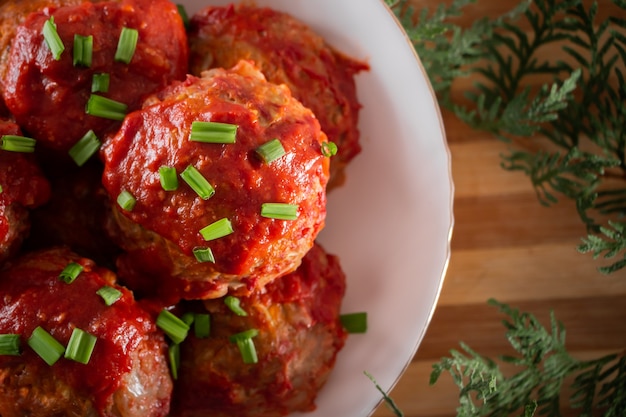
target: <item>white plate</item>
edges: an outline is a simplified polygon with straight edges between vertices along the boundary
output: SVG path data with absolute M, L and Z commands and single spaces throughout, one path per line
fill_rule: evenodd
M 308 417 L 362 417 L 370 415 L 383 398 L 363 372 L 371 373 L 384 390 L 390 390 L 408 365 L 423 337 L 434 310 L 448 264 L 453 221 L 452 206 L 453 190 L 449 153 L 437 103 L 420 62 L 399 24 L 382 0 L 256 0 L 255 4 L 284 11 L 305 22 L 337 49 L 370 65 L 370 71 L 357 76 L 358 97 L 363 106 L 360 118 L 363 151 L 348 168 L 346 185 L 329 194 L 327 225 L 319 240 L 328 251 L 338 255 L 348 278 L 348 290 L 343 306 L 344 312 L 368 311 L 369 330 L 365 335 L 352 335 L 338 357 L 336 366 L 327 384 L 319 394 L 316 412 L 297 415 Z M 204 6 L 229 4 L 233 0 L 181 0 L 190 16 Z

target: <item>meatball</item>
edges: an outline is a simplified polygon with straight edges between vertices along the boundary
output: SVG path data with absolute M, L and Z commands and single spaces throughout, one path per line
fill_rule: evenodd
M 344 168 L 361 150 L 357 125 L 360 106 L 357 100 L 354 75 L 360 71 L 368 69 L 367 65 L 342 55 L 327 44 L 324 39 L 300 21 L 285 13 L 268 8 L 262 8 L 249 5 L 231 5 L 223 7 L 209 7 L 192 16 L 189 38 L 190 48 L 190 72 L 198 75 L 202 70 L 215 67 L 230 67 L 241 59 L 254 60 L 269 81 L 279 84 L 284 83 L 290 88 L 293 95 L 314 112 L 328 138 L 338 146 L 338 154 L 331 160 L 329 189 L 344 182 Z
M 335 256 L 326 254 L 322 247 L 316 244 L 304 258 L 301 266 L 293 273 L 276 280 L 266 286 L 264 290 L 238 300 L 248 316 L 239 316 L 230 311 L 222 299 L 205 301 L 205 312 L 210 313 L 211 327 L 209 338 L 198 338 L 192 331 L 181 346 L 181 364 L 172 404 L 172 417 L 198 417 L 202 416 L 227 417 L 266 417 L 283 416 L 296 411 L 312 411 L 315 407 L 314 401 L 319 390 L 324 384 L 333 366 L 337 354 L 344 344 L 347 335 L 339 320 L 340 305 L 345 289 L 345 277 Z M 245 364 L 236 344 L 229 340 L 231 335 L 255 328 L 259 332 L 253 339 L 258 359 L 257 363 Z
M 187 40 L 184 25 L 175 5 L 167 0 L 125 0 L 94 3 L 87 2 L 55 8 L 51 7 L 29 14 L 15 30 L 2 80 L 2 94 L 8 108 L 24 131 L 50 149 L 65 152 L 91 130 L 100 138 L 107 132 L 118 128 L 126 111 L 138 108 L 146 95 L 153 93 L 176 79 L 183 80 L 187 72 L 188 60 Z M 91 63 L 74 61 L 75 35 L 93 36 Z M 122 33 L 132 33 L 134 29 L 139 36 L 129 62 L 115 58 Z M 41 30 L 51 18 L 65 49 L 56 60 Z M 94 98 L 99 101 L 103 97 L 114 101 L 112 112 L 100 110 L 100 105 L 88 106 Z M 108 88 L 92 88 L 94 76 L 108 75 Z
M 0 274 L 0 334 L 20 335 L 20 355 L 0 355 L 0 413 L 3 417 L 42 416 L 106 416 L 125 417 L 167 416 L 173 387 L 166 356 L 166 347 L 163 334 L 157 329 L 153 319 L 135 301 L 130 291 L 114 283 L 115 276 L 108 270 L 97 267 L 92 261 L 79 257 L 66 248 L 55 248 L 26 255 L 9 264 Z M 45 330 L 65 348 L 76 328 L 95 336 L 96 340 L 90 359 L 77 361 L 62 355 L 52 366 L 42 359 L 27 341 L 38 328 Z M 67 283 L 58 276 L 71 262 L 81 266 L 83 270 L 73 282 Z M 96 292 L 106 285 L 120 292 L 120 298 L 109 306 Z
M 35 161 L 33 155 L 7 151 L 0 149 L 0 263 L 16 253 L 30 229 L 29 210 L 46 202 L 50 196 L 50 186 L 48 181 L 43 175 Z M 6 119 L 0 119 L 0 143 L 5 135 L 22 135 L 19 127 L 11 121 Z
M 127 116 L 120 130 L 103 147 L 102 153 L 105 164 L 103 183 L 113 201 L 124 195 L 134 203 L 125 208 L 115 203 L 108 228 L 112 237 L 126 252 L 118 263 L 120 277 L 137 291 L 158 292 L 172 302 L 178 298 L 195 299 L 218 298 L 230 290 L 244 295 L 295 269 L 325 223 L 327 188 L 329 158 L 322 154 L 322 146 L 327 140 L 312 112 L 291 96 L 287 87 L 269 83 L 251 63 L 243 61 L 231 69 L 215 69 L 204 73 L 202 78 L 191 76 L 184 82 L 173 85 L 147 101 L 144 108 Z M 237 128 L 231 143 L 206 143 L 195 140 L 191 134 L 194 122 L 220 123 L 219 128 Z M 160 170 L 165 167 L 173 170 L 182 178 L 176 190 L 166 191 L 160 182 Z M 258 148 L 270 142 L 279 145 L 285 154 L 266 160 L 258 156 Z M 267 203 L 288 211 L 287 219 L 262 212 Z M 216 227 L 222 232 L 215 238 L 203 232 Z M 198 191 L 192 185 L 197 181 L 208 182 Z M 192 175 L 196 180 L 184 180 L 185 174 Z

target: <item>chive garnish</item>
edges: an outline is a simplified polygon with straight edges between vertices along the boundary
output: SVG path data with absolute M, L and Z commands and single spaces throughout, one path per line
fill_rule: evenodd
M 183 179 L 202 199 L 206 200 L 213 196 L 215 192 L 213 187 L 202 175 L 196 168 L 191 165 L 189 165 L 180 175 Z
M 99 92 L 106 93 L 109 91 L 110 77 L 109 73 L 99 73 L 93 74 L 92 81 L 91 92 Z
M 73 283 L 84 269 L 84 267 L 76 262 L 70 262 L 61 272 L 58 277 L 61 280 L 68 284 Z
M 112 287 L 108 286 L 104 286 L 95 292 L 103 299 L 103 300 L 107 306 L 111 306 L 121 298 L 122 292 Z
M 180 16 L 185 27 L 185 28 L 189 28 L 190 22 L 189 17 L 184 5 L 180 4 L 177 4 L 177 10 Z
M 187 324 L 174 314 L 167 310 L 162 310 L 158 316 L 155 324 L 176 344 L 181 343 L 186 338 L 190 328 Z
M 57 26 L 52 15 L 43 25 L 42 33 L 46 44 L 50 50 L 55 60 L 59 60 L 63 51 L 64 51 L 65 47 L 57 31 Z
M 210 318 L 209 314 L 198 313 L 194 315 L 194 335 L 198 338 L 206 338 L 210 336 L 211 325 Z
M 67 346 L 65 353 L 65 358 L 84 364 L 88 363 L 90 359 L 97 341 L 97 337 L 78 328 L 74 328 Z
M 13 135 L 3 135 L 0 139 L 1 141 L 0 148 L 6 151 L 26 153 L 31 153 L 35 151 L 36 140 L 28 137 Z
M 293 220 L 297 219 L 298 215 L 298 205 L 289 204 L 283 203 L 263 203 L 261 209 L 261 214 L 263 217 L 275 219 L 288 220 Z
M 338 149 L 337 145 L 333 142 L 327 141 L 329 142 L 323 142 L 321 146 L 321 151 L 324 157 L 331 157 L 336 155 L 338 151 Z
M 99 150 L 101 146 L 101 143 L 99 139 L 93 131 L 94 130 L 89 130 L 77 143 L 73 145 L 69 152 L 70 157 L 73 159 L 78 166 L 81 166 Z
M 90 67 L 92 63 L 93 43 L 93 36 L 91 35 L 85 36 L 77 34 L 74 35 L 73 50 L 73 66 L 79 66 Z
M 223 218 L 207 226 L 200 230 L 200 234 L 201 234 L 205 241 L 215 240 L 233 233 L 233 229 L 230 220 L 226 218 Z
M 124 210 L 127 211 L 132 211 L 134 208 L 136 204 L 136 199 L 129 191 L 125 190 L 118 195 L 117 200 L 118 205 Z
M 3 190 L 3 188 L 1 184 L 0 186 L 0 194 L 2 194 Z
M 234 313 L 239 316 L 246 316 L 248 315 L 246 311 L 241 307 L 240 302 L 241 304 L 240 299 L 234 296 L 228 296 L 224 297 L 224 302 L 229 309 Z
M 197 247 L 193 249 L 193 254 L 197 261 L 201 263 L 209 262 L 211 263 L 215 263 L 215 259 L 211 249 L 207 247 Z
M 175 167 L 165 166 L 161 166 L 159 169 L 160 182 L 163 190 L 168 191 L 173 191 L 177 190 L 178 186 L 178 179 Z
M 250 329 L 230 336 L 229 339 L 231 343 L 236 343 L 240 351 L 244 363 L 249 364 L 257 363 L 258 359 L 256 349 L 252 338 L 257 336 L 259 332 L 257 329 Z
M 358 312 L 354 313 L 344 314 L 340 315 L 340 321 L 345 330 L 349 333 L 366 333 L 367 329 L 367 312 Z
M 49 366 L 53 365 L 63 354 L 65 350 L 62 344 L 57 341 L 54 337 L 41 327 L 39 325 L 33 332 L 27 343 Z
M 126 64 L 129 64 L 135 52 L 137 44 L 139 34 L 137 30 L 125 27 L 123 27 L 118 42 L 117 48 L 114 59 L 117 62 L 122 62 Z
M 125 117 L 129 107 L 125 104 L 99 95 L 92 94 L 88 100 L 86 107 L 86 113 L 93 116 L 114 120 L 122 121 Z
M 236 142 L 237 125 L 217 122 L 194 121 L 191 127 L 190 140 L 192 141 L 208 143 L 215 143 L 230 144 Z
M 274 139 L 260 146 L 255 150 L 257 154 L 264 162 L 268 164 L 281 157 L 285 154 L 285 150 L 281 143 L 279 139 Z
M 0 334 L 0 355 L 15 356 L 20 356 L 20 336 L 17 334 Z
M 178 379 L 178 372 L 180 368 L 180 344 L 173 343 L 168 346 L 168 356 L 170 367 L 171 374 L 173 379 L 176 380 Z

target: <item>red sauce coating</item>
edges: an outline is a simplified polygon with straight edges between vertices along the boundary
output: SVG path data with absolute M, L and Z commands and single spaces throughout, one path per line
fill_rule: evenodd
M 302 22 L 283 12 L 263 7 L 256 7 L 248 4 L 232 5 L 221 7 L 209 7 L 195 14 L 190 22 L 190 71 L 195 75 L 208 68 L 222 67 L 229 68 L 242 59 L 253 60 L 270 82 L 286 84 L 296 98 L 313 111 L 329 139 L 338 145 L 338 154 L 332 158 L 330 167 L 331 177 L 329 187 L 340 185 L 344 179 L 343 169 L 361 150 L 359 139 L 358 118 L 360 107 L 357 97 L 354 75 L 369 68 L 366 64 L 344 56 L 328 45 L 325 40 Z
M 143 236 L 130 225 L 121 224 L 123 239 L 119 240 L 124 249 L 134 251 L 135 265 L 141 263 L 142 251 L 148 265 L 160 262 L 152 255 L 179 250 L 189 264 L 184 266 L 193 269 L 194 279 L 213 285 L 243 278 L 254 288 L 256 279 L 265 282 L 295 269 L 324 224 L 326 199 L 325 188 L 328 177 L 328 158 L 322 155 L 321 145 L 326 139 L 312 113 L 293 98 L 285 87 L 268 83 L 250 63 L 243 62 L 230 70 L 216 69 L 201 78 L 190 76 L 187 81 L 170 87 L 149 101 L 143 109 L 127 116 L 121 129 L 103 149 L 105 164 L 103 183 L 114 202 L 122 190 L 128 191 L 138 200 L 132 211 L 123 211 L 123 215 L 143 228 L 166 240 L 157 249 L 153 246 L 156 236 Z M 179 174 L 191 164 L 215 187 L 215 196 L 203 201 L 181 178 L 178 190 L 166 193 L 161 187 L 158 170 L 162 166 L 173 166 Z M 196 120 L 213 121 L 238 125 L 236 144 L 207 144 L 189 140 L 190 126 Z M 272 202 L 295 204 L 299 206 L 297 220 L 278 220 L 261 217 L 261 204 Z M 286 152 L 284 156 L 268 165 L 256 157 L 255 148 L 275 138 L 279 138 Z M 199 231 L 223 217 L 231 221 L 235 233 L 206 243 Z M 216 263 L 199 264 L 192 255 L 193 247 L 211 247 Z M 178 255 L 164 254 L 169 262 Z
M 21 335 L 22 354 L 18 356 L 0 356 L 0 369 L 19 363 L 26 364 L 27 369 L 42 367 L 56 379 L 70 385 L 75 391 L 92 400 L 100 415 L 106 415 L 104 411 L 113 400 L 112 396 L 120 387 L 123 376 L 131 370 L 130 352 L 136 349 L 146 336 L 156 332 L 156 327 L 151 317 L 135 303 L 132 293 L 127 289 L 115 285 L 113 272 L 97 267 L 93 262 L 75 255 L 66 249 L 53 249 L 27 255 L 0 273 L 0 334 L 12 333 Z M 62 357 L 50 368 L 26 343 L 36 326 L 41 326 L 66 347 L 74 328 L 79 328 L 97 337 L 97 341 L 89 363 L 85 365 Z M 79 263 L 85 269 L 72 284 L 67 284 L 57 277 L 70 261 Z M 122 297 L 111 306 L 106 306 L 96 291 L 105 285 L 113 286 L 122 292 Z M 166 415 L 168 407 L 167 402 L 156 405 L 163 409 L 155 415 Z M 162 378 L 155 374 L 154 378 Z
M 86 114 L 85 107 L 91 93 L 92 78 L 94 73 L 107 73 L 111 76 L 109 92 L 99 94 L 128 105 L 131 110 L 137 108 L 145 96 L 156 91 L 176 79 L 183 79 L 187 71 L 188 51 L 184 26 L 174 3 L 166 0 L 126 0 L 121 2 L 84 3 L 79 5 L 44 9 L 29 15 L 23 24 L 17 28 L 8 59 L 8 69 L 2 81 L 2 93 L 7 106 L 23 129 L 31 136 L 41 141 L 43 145 L 58 150 L 66 151 L 91 128 L 99 136 L 120 126 L 120 122 Z M 123 27 L 136 29 L 140 32 L 137 47 L 130 64 L 114 61 L 120 31 Z M 75 34 L 93 35 L 93 64 L 88 68 L 73 65 L 73 42 Z M 54 59 L 41 33 L 44 24 L 52 15 L 58 32 L 65 46 L 65 50 L 58 61 Z

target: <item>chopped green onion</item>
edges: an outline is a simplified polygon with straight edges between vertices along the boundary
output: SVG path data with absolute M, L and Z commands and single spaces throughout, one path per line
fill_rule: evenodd
M 68 284 L 73 283 L 84 269 L 82 265 L 74 262 L 70 262 L 61 272 L 58 277 L 61 280 Z
M 283 203 L 263 203 L 261 209 L 261 214 L 263 217 L 276 219 L 287 220 L 293 220 L 297 219 L 298 215 L 298 205 L 289 204 Z
M 0 148 L 6 151 L 26 153 L 31 153 L 35 151 L 36 140 L 28 137 L 13 135 L 4 135 L 0 137 L 1 143 Z
M 190 327 L 183 321 L 168 310 L 162 310 L 158 316 L 156 322 L 157 327 L 164 331 L 173 342 L 177 344 L 182 342 L 187 336 Z
M 223 218 L 207 226 L 200 230 L 200 234 L 201 234 L 205 241 L 215 240 L 233 233 L 233 229 L 230 220 L 226 218 Z
M 177 190 L 178 186 L 178 179 L 175 167 L 163 166 L 159 167 L 160 182 L 162 187 L 164 191 L 173 191 Z
M 45 42 L 50 50 L 55 60 L 59 60 L 63 51 L 64 51 L 65 47 L 57 31 L 56 25 L 54 21 L 54 17 L 52 16 L 44 23 L 42 31 Z
M 229 309 L 234 313 L 239 316 L 246 316 L 248 315 L 246 311 L 241 307 L 239 298 L 232 296 L 227 296 L 224 298 L 224 302 Z
M 177 4 L 177 9 L 180 16 L 185 27 L 185 28 L 189 28 L 190 20 L 184 5 L 180 4 Z
M 122 297 L 122 292 L 112 287 L 108 286 L 104 286 L 95 292 L 104 300 L 104 301 L 107 306 L 111 306 L 116 302 Z
M 118 42 L 117 48 L 114 59 L 117 62 L 121 62 L 129 64 L 135 52 L 139 35 L 138 30 L 125 27 L 123 27 Z
M 109 91 L 110 77 L 109 73 L 99 73 L 93 74 L 92 81 L 91 92 L 100 92 L 105 93 Z
M 84 364 L 88 363 L 90 359 L 97 341 L 97 337 L 78 328 L 74 328 L 65 352 L 65 358 Z
M 27 343 L 49 366 L 53 365 L 63 354 L 65 350 L 64 346 L 45 330 L 41 327 L 37 327 L 33 332 Z
M 331 157 L 337 154 L 338 150 L 338 149 L 337 145 L 333 142 L 328 141 L 330 142 L 326 142 L 322 143 L 321 147 L 321 151 L 324 157 Z
M 89 130 L 77 143 L 73 145 L 69 152 L 70 157 L 71 157 L 79 167 L 85 164 L 87 160 L 93 156 L 101 147 L 101 143 L 99 139 L 93 131 L 94 130 Z
M 197 338 L 205 338 L 209 337 L 211 328 L 210 315 L 208 314 L 203 314 L 199 313 L 194 315 L 194 333 Z
M 236 343 L 240 351 L 244 363 L 249 364 L 257 363 L 258 359 L 256 349 L 252 338 L 257 336 L 259 332 L 257 329 L 250 329 L 243 332 L 235 334 L 230 336 L 229 339 L 231 343 Z
M 73 46 L 74 46 L 73 55 L 73 66 L 79 66 L 90 67 L 92 63 L 93 43 L 93 35 L 86 36 L 75 34 Z
M 168 356 L 170 365 L 170 369 L 173 379 L 176 380 L 178 379 L 178 372 L 180 368 L 180 344 L 174 343 L 169 345 L 168 350 Z
M 208 143 L 217 143 L 230 144 L 236 142 L 237 125 L 215 122 L 193 121 L 191 128 L 190 139 L 192 141 Z
M 92 94 L 88 100 L 86 107 L 86 113 L 93 116 L 114 120 L 122 121 L 125 117 L 129 107 L 125 104 L 99 95 Z
M 268 164 L 281 157 L 286 153 L 284 148 L 281 143 L 279 139 L 274 139 L 258 147 L 256 150 L 257 155 L 266 163 Z
M 366 333 L 367 329 L 367 312 L 359 312 L 357 313 L 353 313 L 340 315 L 340 319 L 341 323 L 345 330 L 349 333 Z
M 211 249 L 207 247 L 197 247 L 193 249 L 193 252 L 194 256 L 198 262 L 203 263 L 207 262 L 214 263 L 215 263 L 215 259 Z
M 124 210 L 127 211 L 132 211 L 134 208 L 136 204 L 136 199 L 129 191 L 125 190 L 118 195 L 117 200 L 118 205 Z
M 3 190 L 2 185 L 0 185 L 0 194 L 2 194 Z
M 20 356 L 20 335 L 16 334 L 0 334 L 0 355 L 16 356 Z
M 192 312 L 186 312 L 181 316 L 181 320 L 190 327 L 194 322 L 195 318 L 195 314 Z
M 213 187 L 202 175 L 196 168 L 191 165 L 189 165 L 180 175 L 183 179 L 202 199 L 206 200 L 213 196 L 215 192 Z

